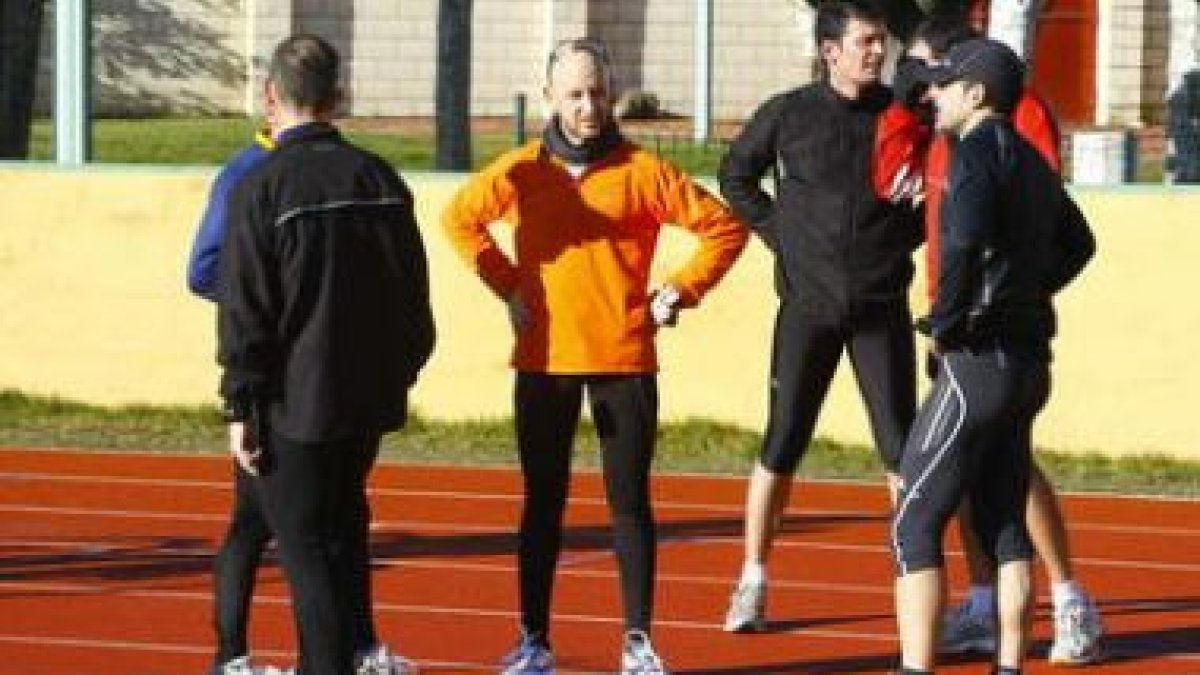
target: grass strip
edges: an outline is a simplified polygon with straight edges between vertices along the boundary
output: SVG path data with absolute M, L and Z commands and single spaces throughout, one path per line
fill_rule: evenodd
M 215 406 L 172 407 L 139 405 L 102 407 L 51 397 L 33 396 L 10 390 L 0 390 L 0 445 L 20 447 L 63 447 L 179 453 L 224 453 L 225 433 Z M 1038 449 L 1038 462 L 1061 490 L 1200 498 L 1200 462 L 1150 454 L 1110 458 L 1098 452 L 1081 454 Z M 437 420 L 416 414 L 404 431 L 385 436 L 383 459 L 391 462 L 515 466 L 513 427 L 510 419 Z M 710 420 L 689 419 L 661 425 L 655 464 L 658 471 L 745 476 L 758 455 L 762 434 Z M 801 472 L 805 477 L 880 480 L 880 468 L 874 452 L 865 447 L 818 439 L 811 445 Z M 584 422 L 576 440 L 575 464 L 586 467 L 599 466 L 599 447 L 590 422 Z
M 255 130 L 255 121 L 248 117 L 226 117 L 178 117 L 123 119 L 96 119 L 93 126 L 93 161 L 108 163 L 180 165 L 221 165 L 240 149 L 248 145 Z M 378 154 L 402 171 L 434 171 L 435 144 L 432 134 L 397 133 L 354 129 L 352 123 L 346 134 L 349 139 Z M 715 174 L 725 147 L 720 144 L 698 144 L 673 134 L 634 137 L 644 147 L 655 151 L 694 175 L 710 176 Z M 515 145 L 513 133 L 477 132 L 472 135 L 473 165 L 479 169 Z M 47 120 L 38 120 L 34 125 L 29 159 L 45 161 L 53 158 L 53 125 Z

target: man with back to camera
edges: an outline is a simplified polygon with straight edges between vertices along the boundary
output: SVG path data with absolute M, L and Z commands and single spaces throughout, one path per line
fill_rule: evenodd
M 370 625 L 371 608 L 366 478 L 376 459 L 382 433 L 404 426 L 408 391 L 433 348 L 434 330 L 428 295 L 427 264 L 409 189 L 386 162 L 347 143 L 330 123 L 339 99 L 339 57 L 329 44 L 316 36 L 298 35 L 283 40 L 272 56 L 265 93 L 276 111 L 275 151 L 234 189 L 220 259 L 218 298 L 218 360 L 224 369 L 221 386 L 229 422 L 231 449 L 257 477 L 259 493 L 290 586 L 300 648 L 299 675 L 408 672 L 404 660 L 363 664 L 361 628 Z
M 1049 395 L 1050 341 L 1056 329 L 1052 297 L 1077 275 L 1094 253 L 1094 239 L 1084 218 L 1038 150 L 1015 131 L 1009 117 L 1023 90 L 1025 66 L 1008 47 L 992 39 L 974 38 L 955 45 L 940 65 L 927 71 L 935 108 L 935 130 L 957 137 L 940 211 L 937 294 L 928 320 L 938 365 L 933 388 L 922 405 L 903 453 L 899 497 L 893 521 L 893 549 L 897 564 L 896 607 L 902 650 L 902 674 L 917 675 L 933 672 L 944 590 L 942 535 L 963 497 L 970 501 L 974 531 L 997 571 L 1000 634 L 993 673 L 1019 675 L 1028 645 L 1032 603 L 1031 546 L 1024 516 L 1031 462 L 1031 425 Z

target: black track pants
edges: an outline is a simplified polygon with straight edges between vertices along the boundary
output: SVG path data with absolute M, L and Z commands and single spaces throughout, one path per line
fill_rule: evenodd
M 1031 463 L 1032 422 L 1045 403 L 1049 392 L 1049 369 L 1044 362 L 1023 360 L 996 349 L 976 351 L 954 351 L 943 355 L 935 384 L 922 406 L 905 449 L 901 469 L 904 484 L 893 522 L 893 548 L 900 575 L 943 566 L 942 536 L 964 493 L 971 501 L 974 528 L 994 565 L 1033 557 L 1024 517 Z
M 234 463 L 234 501 L 229 526 L 222 544 L 215 557 L 213 573 L 214 607 L 213 621 L 217 639 L 216 666 L 248 653 L 247 640 L 248 620 L 257 569 L 264 549 L 272 537 L 263 512 L 257 484 L 254 478 Z
M 768 420 L 760 462 L 773 473 L 787 476 L 795 473 L 812 439 L 817 418 L 844 349 L 848 353 L 861 396 L 866 406 L 876 447 L 886 467 L 895 470 L 916 410 L 916 382 L 915 349 L 909 310 L 904 303 L 895 303 L 865 311 L 854 317 L 838 319 L 807 313 L 795 303 L 784 300 L 778 311 L 773 342 Z
M 374 434 L 357 439 L 319 443 L 302 443 L 271 434 L 271 466 L 260 478 L 262 500 L 267 519 L 275 533 L 279 554 L 290 587 L 300 647 L 299 675 L 342 675 L 353 672 L 353 649 L 375 643 L 371 622 L 368 533 L 370 514 L 365 489 L 366 479 L 378 453 L 380 436 Z
M 603 453 L 605 487 L 613 523 L 614 542 L 627 629 L 649 630 L 653 608 L 656 537 L 649 490 L 649 475 L 657 427 L 658 397 L 655 375 L 605 376 L 550 375 L 537 373 L 517 373 L 515 399 L 518 447 L 525 488 L 525 499 L 519 532 L 518 555 L 522 624 L 528 633 L 548 636 L 550 606 L 555 569 L 562 542 L 562 523 L 569 487 L 572 444 L 586 390 Z

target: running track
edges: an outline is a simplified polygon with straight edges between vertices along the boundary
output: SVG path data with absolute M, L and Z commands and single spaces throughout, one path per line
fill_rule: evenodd
M 230 467 L 224 458 L 0 448 L 0 675 L 164 675 L 204 673 L 210 659 L 209 559 L 227 518 Z M 656 642 L 676 673 L 887 673 L 895 660 L 885 497 L 880 486 L 811 482 L 798 486 L 772 566 L 771 633 L 754 636 L 724 635 L 718 626 L 740 558 L 741 480 L 659 475 L 654 488 L 661 537 Z M 495 673 L 494 664 L 515 637 L 513 530 L 519 507 L 519 478 L 509 470 L 379 465 L 373 476 L 376 613 L 381 634 L 430 673 Z M 1109 660 L 1089 673 L 1200 674 L 1200 501 L 1074 496 L 1066 500 L 1080 576 L 1099 597 L 1110 633 Z M 568 516 L 568 544 L 556 587 L 554 637 L 561 672 L 611 672 L 618 653 L 620 611 L 600 486 L 594 475 L 582 473 L 575 480 Z M 285 586 L 272 559 L 262 572 L 253 613 L 252 642 L 260 659 L 282 665 L 292 663 L 291 623 Z M 1036 630 L 1038 655 L 1027 672 L 1051 672 L 1041 657 L 1049 632 L 1043 582 Z M 979 673 L 988 670 L 982 661 L 960 661 L 938 672 Z

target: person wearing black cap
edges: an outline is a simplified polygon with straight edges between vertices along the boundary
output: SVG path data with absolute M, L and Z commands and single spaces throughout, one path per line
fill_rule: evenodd
M 1056 330 L 1052 296 L 1076 276 L 1095 252 L 1095 241 L 1084 218 L 1040 153 L 1014 130 L 1008 117 L 1023 91 L 1025 67 L 1015 53 L 998 41 L 977 37 L 952 47 L 942 64 L 925 70 L 935 105 L 937 130 L 957 137 L 942 204 L 937 291 L 928 323 L 939 363 L 934 385 L 918 414 L 902 457 L 900 495 L 893 522 L 893 547 L 897 565 L 897 615 L 905 674 L 932 672 L 944 592 L 942 536 L 962 497 L 971 500 L 974 530 L 998 571 L 1000 634 L 995 673 L 1018 674 L 1028 645 L 1032 598 L 1031 561 L 1033 551 L 1023 517 L 1031 466 L 1031 425 L 1049 395 L 1050 341 Z
M 1067 525 L 1053 486 L 1035 459 L 1031 471 L 1025 521 L 1037 556 L 1042 561 L 1049 587 L 1053 610 L 1054 637 L 1047 654 L 1050 662 L 1060 665 L 1082 665 L 1097 662 L 1102 656 L 1104 626 L 1098 607 L 1074 571 Z M 981 550 L 970 526 L 969 509 L 963 508 L 956 520 L 970 576 L 969 592 L 963 603 L 945 614 L 939 637 L 940 653 L 995 652 L 996 636 L 994 571 Z M 917 77 L 900 77 L 907 64 L 936 65 L 958 43 L 981 37 L 964 16 L 953 14 L 936 14 L 923 21 L 914 31 L 893 86 L 909 114 L 932 127 L 932 106 L 926 93 L 928 84 Z M 927 298 L 935 299 L 939 243 L 940 206 L 951 157 L 951 136 L 944 134 L 935 135 L 924 157 L 925 263 Z M 1010 117 L 1014 129 L 1037 149 L 1055 171 L 1061 172 L 1060 130 L 1050 106 L 1027 84 Z M 895 167 L 879 162 L 879 186 L 893 185 Z

